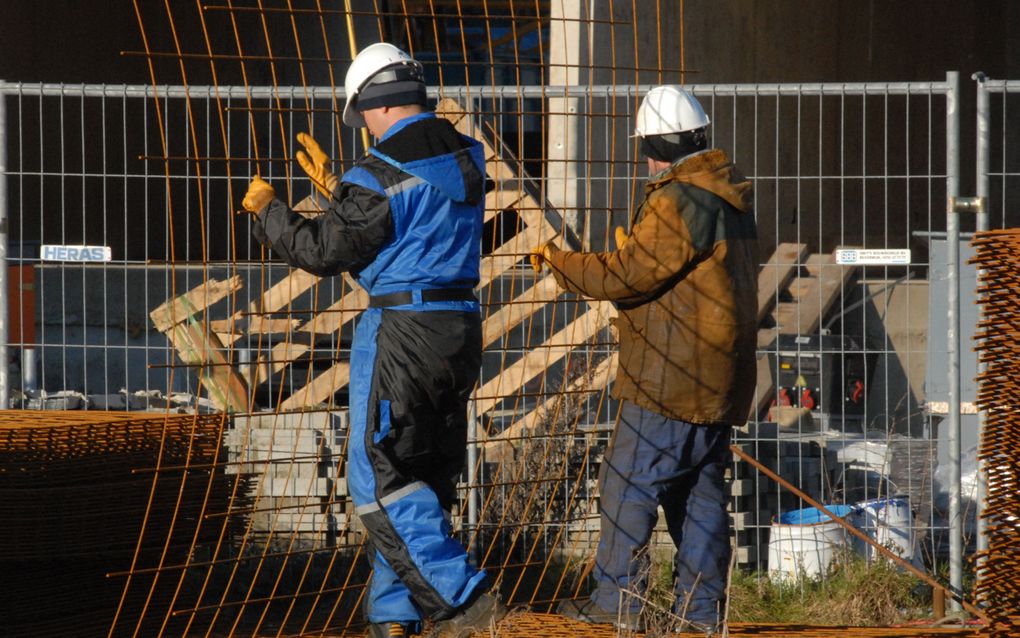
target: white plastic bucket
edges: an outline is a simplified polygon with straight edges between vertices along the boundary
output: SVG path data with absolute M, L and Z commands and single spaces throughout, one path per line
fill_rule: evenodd
M 919 557 L 914 530 L 912 513 L 908 496 L 903 495 L 893 497 L 870 499 L 856 504 L 855 523 L 858 528 L 878 543 L 909 561 L 916 561 Z M 870 559 L 882 555 L 873 547 L 867 544 L 860 552 Z
M 822 576 L 827 572 L 837 551 L 848 546 L 848 533 L 840 524 L 816 508 L 807 508 L 788 512 L 773 518 L 769 542 L 768 561 L 769 578 L 775 581 L 795 581 L 802 577 L 815 578 Z M 826 505 L 827 509 L 840 518 L 845 518 L 853 512 L 853 507 L 845 505 Z

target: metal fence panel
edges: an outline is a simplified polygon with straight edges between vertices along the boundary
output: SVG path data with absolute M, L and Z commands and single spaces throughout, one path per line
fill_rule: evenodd
M 763 259 L 789 273 L 763 292 L 774 310 L 762 318 L 758 407 L 736 441 L 813 496 L 828 502 L 856 503 L 907 493 L 917 517 L 911 527 L 928 562 L 945 555 L 948 511 L 939 445 L 946 437 L 943 413 L 925 386 L 925 375 L 952 347 L 931 349 L 928 312 L 944 313 L 945 303 L 930 296 L 934 245 L 947 240 L 946 199 L 954 193 L 948 82 L 693 86 L 712 119 L 712 138 L 753 181 Z M 67 86 L 0 84 L 5 120 L 0 120 L 0 204 L 5 202 L 9 226 L 10 306 L 20 309 L 9 329 L 10 355 L 30 367 L 10 376 L 11 389 L 73 390 L 99 406 L 125 403 L 156 405 L 136 392 L 200 394 L 195 368 L 181 365 L 164 336 L 152 329 L 148 314 L 156 306 L 208 280 L 240 275 L 243 289 L 214 306 L 218 318 L 241 312 L 288 273 L 251 239 L 249 218 L 235 213 L 248 180 L 257 170 L 294 203 L 313 192 L 308 180 L 294 178 L 295 133 L 310 130 L 343 171 L 362 151 L 360 137 L 336 123 L 341 92 L 304 88 Z M 465 514 L 479 555 L 498 556 L 503 565 L 526 564 L 533 553 L 588 552 L 597 533 L 594 486 L 598 456 L 615 420 L 617 407 L 600 386 L 571 390 L 608 361 L 615 348 L 610 331 L 601 329 L 480 416 L 479 427 L 490 437 L 523 418 L 546 399 L 561 397 L 540 435 L 523 436 L 513 464 L 499 464 L 481 452 Z M 580 245 L 596 251 L 613 247 L 613 227 L 630 225 L 644 169 L 629 135 L 638 98 L 648 86 L 543 87 L 446 87 L 442 95 L 459 100 L 491 138 L 499 141 L 517 178 L 529 182 L 545 217 L 567 227 Z M 734 463 L 732 504 L 738 560 L 744 566 L 766 570 L 772 517 L 804 505 L 775 483 Z M 498 337 L 484 354 L 482 387 L 584 312 L 584 304 L 565 296 Z M 988 196 L 992 226 L 1016 223 L 1009 210 L 1020 171 L 1006 132 L 1016 108 L 1007 98 L 1017 85 L 985 81 L 1001 136 L 991 136 Z M 304 358 L 258 388 L 256 402 L 267 409 L 349 352 L 350 327 L 314 337 Z M 577 100 L 575 181 L 551 176 L 546 145 L 562 131 L 546 131 L 544 115 L 561 99 Z M 334 277 L 294 297 L 285 316 L 306 320 L 341 298 L 346 285 Z M 491 316 L 535 280 L 523 262 L 490 283 L 485 309 Z M 98 264 L 40 260 L 42 245 L 108 245 L 113 260 Z M 487 252 L 521 231 L 520 217 L 503 209 L 485 226 Z M 838 262 L 838 249 L 911 250 L 905 263 Z M 237 366 L 278 345 L 277 335 L 259 335 L 229 347 Z M 51 397 L 34 405 L 73 405 L 77 399 Z M 799 246 L 792 260 L 781 250 Z

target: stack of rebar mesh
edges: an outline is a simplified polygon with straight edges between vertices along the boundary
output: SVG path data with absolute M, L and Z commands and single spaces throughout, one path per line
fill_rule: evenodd
M 143 635 L 156 635 L 158 628 L 145 624 L 143 609 L 157 599 L 168 609 L 184 572 L 142 569 L 184 563 L 200 543 L 214 543 L 221 529 L 202 521 L 205 511 L 224 511 L 230 498 L 229 486 L 222 472 L 215 472 L 223 415 L 138 414 L 95 411 L 0 411 L 0 571 L 14 582 L 0 599 L 0 616 L 3 636 L 67 636 L 107 636 L 116 614 Z
M 979 455 L 987 481 L 987 494 L 983 517 L 987 527 L 988 549 L 979 559 L 975 595 L 977 604 L 986 610 L 990 620 L 985 633 L 991 636 L 1020 636 L 1020 508 L 1020 229 L 979 232 L 972 241 L 977 255 L 970 261 L 978 266 L 981 315 L 976 336 L 979 359 L 986 369 L 978 375 L 978 405 L 986 414 L 985 425 L 981 435 Z

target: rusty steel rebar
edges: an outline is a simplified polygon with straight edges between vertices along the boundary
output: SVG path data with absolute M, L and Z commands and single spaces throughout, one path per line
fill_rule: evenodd
M 983 636 L 1015 636 L 1020 634 L 1020 547 L 1020 412 L 1017 407 L 1020 396 L 1020 285 L 1020 229 L 978 232 L 971 241 L 976 253 L 970 262 L 977 265 L 979 274 L 978 289 L 981 317 L 975 337 L 979 359 L 986 367 L 978 376 L 977 406 L 984 411 L 985 418 L 978 451 L 979 469 L 986 477 L 986 496 L 982 517 L 986 525 L 988 548 L 977 556 L 976 600 L 987 611 L 989 623 Z

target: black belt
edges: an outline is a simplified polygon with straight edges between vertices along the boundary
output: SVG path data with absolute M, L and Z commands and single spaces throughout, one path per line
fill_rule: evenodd
M 446 288 L 444 289 L 428 289 L 420 291 L 421 302 L 455 301 L 477 301 L 472 288 Z M 408 305 L 414 303 L 414 293 L 410 291 L 401 291 L 382 295 L 371 296 L 369 300 L 369 307 L 376 308 L 383 308 L 402 305 Z

